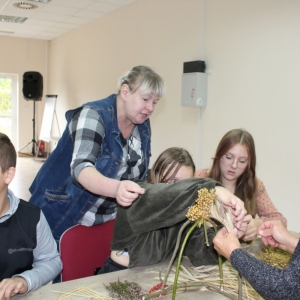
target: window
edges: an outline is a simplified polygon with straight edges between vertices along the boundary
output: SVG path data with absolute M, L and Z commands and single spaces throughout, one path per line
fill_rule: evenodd
M 18 75 L 14 74 L 10 74 L 0 73 L 0 131 L 8 135 L 17 150 L 18 146 L 17 143 L 18 141 L 18 101 L 17 103 L 18 95 Z

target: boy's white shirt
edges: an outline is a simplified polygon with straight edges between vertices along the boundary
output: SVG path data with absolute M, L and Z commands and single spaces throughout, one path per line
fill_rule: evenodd
M 41 212 L 40 220 L 37 225 L 37 229 L 36 233 L 37 237 L 37 245 L 35 249 L 33 249 L 33 268 L 20 274 L 13 275 L 13 277 L 23 277 L 27 281 L 28 285 L 28 290 L 24 295 L 30 291 L 39 288 L 39 287 L 48 283 L 54 279 L 62 270 L 62 263 L 59 254 L 57 250 L 57 245 L 52 235 L 51 230 L 42 211 Z M 11 190 L 8 190 L 8 196 L 10 200 L 10 205 L 9 209 L 0 219 L 0 223 L 4 222 L 12 216 L 16 211 L 20 202 L 19 198 L 16 197 Z

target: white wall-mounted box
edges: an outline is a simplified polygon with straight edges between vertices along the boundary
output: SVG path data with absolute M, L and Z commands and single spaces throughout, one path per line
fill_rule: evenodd
M 196 73 L 184 73 L 182 76 L 182 86 L 181 105 L 184 106 L 201 107 L 205 107 L 207 104 L 207 86 L 208 78 L 206 73 L 202 73 L 198 72 Z

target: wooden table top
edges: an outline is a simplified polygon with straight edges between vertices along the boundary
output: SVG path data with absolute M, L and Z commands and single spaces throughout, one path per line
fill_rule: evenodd
M 87 300 L 102 299 L 91 296 L 84 297 L 83 295 L 89 290 L 108 296 L 108 291 L 104 285 L 109 285 L 110 282 L 120 281 L 124 282 L 125 280 L 138 283 L 144 291 L 149 291 L 152 287 L 160 282 L 159 277 L 159 273 L 160 271 L 163 277 L 166 272 L 169 262 L 165 262 L 160 264 L 144 267 L 138 267 L 120 271 L 74 280 L 64 282 L 55 284 L 49 284 L 29 293 L 25 296 L 22 297 L 22 300 L 51 300 L 58 299 Z M 204 299 L 217 300 L 228 299 L 228 298 L 220 294 L 208 291 L 202 291 L 186 291 L 181 293 L 176 296 L 176 299 L 194 300 L 200 297 Z M 189 260 L 184 258 L 182 263 L 186 266 L 190 266 Z M 74 291 L 80 287 L 84 290 L 76 295 Z M 167 300 L 172 299 L 172 294 L 163 297 Z M 169 281 L 168 284 L 172 285 L 174 283 Z
M 22 297 L 22 300 L 60 300 L 64 299 L 68 300 L 86 300 L 105 299 L 109 294 L 105 286 L 111 283 L 119 280 L 123 282 L 126 280 L 132 282 L 136 282 L 142 287 L 143 291 L 147 292 L 154 286 L 160 283 L 159 275 L 160 273 L 163 280 L 168 267 L 169 261 L 166 261 L 155 265 L 142 267 L 138 267 L 110 273 L 68 281 L 56 284 L 49 284 L 29 293 L 25 296 Z M 211 291 L 204 288 L 195 290 L 182 292 L 176 295 L 176 300 L 193 300 L 202 298 L 204 299 L 215 300 L 230 299 L 225 296 L 216 292 Z M 263 245 L 260 238 L 258 238 L 249 244 L 242 243 L 242 247 L 251 254 L 256 256 L 261 250 Z M 218 282 L 219 279 L 218 266 L 207 266 L 203 267 L 207 275 L 216 274 L 215 277 Z M 188 259 L 184 257 L 181 264 L 190 272 L 194 269 Z M 174 270 L 169 275 L 167 285 L 173 285 L 174 281 Z M 189 279 L 185 280 L 184 275 L 184 271 L 180 271 L 179 278 L 184 279 L 183 281 L 192 281 Z M 162 298 L 166 300 L 172 299 L 172 292 Z M 89 290 L 94 293 L 99 293 L 97 297 L 92 295 L 86 296 Z M 82 288 L 82 292 L 76 292 L 80 287 Z

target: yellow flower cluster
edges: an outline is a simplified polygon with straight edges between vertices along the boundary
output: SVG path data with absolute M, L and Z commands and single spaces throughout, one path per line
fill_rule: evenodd
M 198 199 L 194 202 L 196 202 L 196 204 L 189 208 L 188 212 L 187 212 L 186 216 L 190 221 L 194 222 L 200 219 L 209 220 L 210 218 L 210 214 L 211 206 L 217 196 L 216 193 L 215 189 L 212 189 L 209 191 L 205 188 L 198 190 Z

